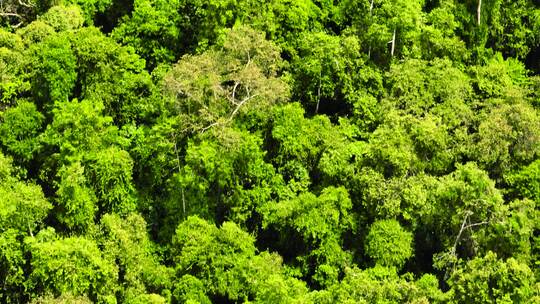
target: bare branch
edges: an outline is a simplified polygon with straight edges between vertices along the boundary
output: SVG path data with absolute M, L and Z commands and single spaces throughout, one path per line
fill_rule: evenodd
M 26 3 L 21 0 L 18 0 L 18 3 L 23 6 L 29 8 L 33 8 L 34 6 L 34 4 L 30 3 Z
M 235 84 L 233 88 L 232 94 L 232 98 L 231 102 L 236 105 L 237 105 L 236 100 L 236 96 L 235 98 L 236 92 L 237 87 L 241 84 L 237 81 L 235 81 Z
M 0 16 L 9 17 L 15 17 L 21 19 L 22 19 L 22 16 L 20 14 L 9 12 L 0 12 Z
M 258 94 L 254 94 L 256 95 L 249 96 L 244 99 L 239 103 L 226 120 L 222 122 L 218 120 L 211 124 L 201 129 L 201 133 L 203 133 L 215 126 L 222 124 L 226 124 L 232 121 L 242 106 L 250 100 L 258 96 Z

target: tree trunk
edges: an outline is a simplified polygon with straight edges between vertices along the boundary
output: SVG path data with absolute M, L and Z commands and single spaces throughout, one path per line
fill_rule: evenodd
M 477 22 L 480 27 L 481 21 L 481 12 L 482 0 L 478 0 L 477 15 Z
M 315 112 L 315 114 L 318 114 L 319 108 L 320 103 L 321 93 L 322 72 L 320 71 L 319 77 L 319 81 L 317 95 L 317 102 Z
M 396 28 L 394 28 L 393 35 L 391 42 L 391 54 L 392 58 L 394 56 L 395 48 L 396 32 Z

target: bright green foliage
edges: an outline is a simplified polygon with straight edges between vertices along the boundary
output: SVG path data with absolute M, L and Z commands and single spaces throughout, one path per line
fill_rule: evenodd
M 37 137 L 42 128 L 42 125 L 44 117 L 41 113 L 37 111 L 36 107 L 33 103 L 21 101 L 16 107 L 10 108 L 1 115 L 2 123 L 0 126 L 0 136 L 2 143 L 10 153 L 18 157 L 18 159 L 27 161 L 31 159 L 36 151 L 41 147 Z
M 44 196 L 41 187 L 37 185 L 20 181 L 15 177 L 12 176 L 14 170 L 11 165 L 10 161 L 0 154 L 0 164 L 2 172 L 0 179 L 1 183 L 0 188 L 0 197 L 3 197 L 0 201 L 0 231 L 12 229 L 31 234 L 40 226 L 51 208 L 51 204 Z
M 413 113 L 419 115 L 441 103 L 466 101 L 471 98 L 472 90 L 468 76 L 458 68 L 453 66 L 451 61 L 444 59 L 436 59 L 430 62 L 422 60 L 408 60 L 402 63 L 392 65 L 388 75 L 388 79 L 390 87 L 390 96 L 389 101 L 393 106 Z
M 538 204 L 540 201 L 540 160 L 536 160 L 529 165 L 522 168 L 518 171 L 514 173 L 508 175 L 506 178 L 509 184 L 513 186 L 516 195 L 532 199 L 534 201 Z
M 50 25 L 40 20 L 36 20 L 31 23 L 25 27 L 17 31 L 17 33 L 24 42 L 25 46 L 29 46 L 42 41 L 48 37 L 53 36 L 55 32 L 54 28 Z
M 166 299 L 163 297 L 159 295 L 155 294 L 148 294 L 144 295 L 140 295 L 136 297 L 128 303 L 137 304 L 163 304 L 167 303 Z
M 305 286 L 296 280 L 284 277 L 279 256 L 267 253 L 256 254 L 253 237 L 240 229 L 236 224 L 227 221 L 219 228 L 196 217 L 190 217 L 179 226 L 173 240 L 178 277 L 182 279 L 175 285 L 177 289 L 174 293 L 178 300 L 183 299 L 190 301 L 197 300 L 203 303 L 209 301 L 202 293 L 202 288 L 210 296 L 221 296 L 232 300 L 244 301 L 250 298 L 264 302 L 274 300 L 287 303 L 305 295 L 306 291 Z
M 342 269 L 350 263 L 350 254 L 342 249 L 343 243 L 341 238 L 344 233 L 352 230 L 357 226 L 350 212 L 352 204 L 348 194 L 344 188 L 325 188 L 318 197 L 311 193 L 301 194 L 296 198 L 276 203 L 270 203 L 264 206 L 261 211 L 263 218 L 263 227 L 276 227 L 283 235 L 284 244 L 301 241 L 303 244 L 294 245 L 305 248 L 305 252 L 298 252 L 306 255 L 297 257 L 306 273 L 315 271 L 314 279 L 323 286 L 336 281 Z M 300 240 L 294 239 L 287 239 L 286 235 L 290 230 L 300 233 Z M 315 270 L 310 267 L 313 260 L 317 266 Z
M 420 53 L 419 43 L 420 29 L 423 16 L 422 7 L 424 0 L 410 0 L 406 1 L 392 0 L 375 1 L 361 0 L 352 0 L 346 1 L 344 6 L 345 12 L 352 20 L 353 26 L 353 30 L 357 32 L 364 44 L 364 50 L 377 61 L 388 62 L 393 56 L 406 57 L 419 57 Z M 388 41 L 394 41 L 393 46 L 394 52 L 392 55 L 392 44 Z
M 190 303 L 211 304 L 212 303 L 208 297 L 205 293 L 205 287 L 202 281 L 191 275 L 186 274 L 176 281 L 174 286 L 175 290 L 173 296 L 180 302 L 186 303 Z
M 470 56 L 466 48 L 464 41 L 459 38 L 455 33 L 459 30 L 461 25 L 456 16 L 456 6 L 453 0 L 448 1 L 439 1 L 439 6 L 432 9 L 425 17 L 425 22 L 422 27 L 421 37 L 422 51 L 422 58 L 426 59 L 430 59 L 446 57 L 453 59 L 455 61 L 461 61 Z
M 435 190 L 436 204 L 435 214 L 439 222 L 434 224 L 440 227 L 437 231 L 444 231 L 450 228 L 453 233 L 448 235 L 447 242 L 447 246 L 458 237 L 459 232 L 464 222 L 467 224 L 474 224 L 480 226 L 471 226 L 472 230 L 468 233 L 474 234 L 474 230 L 478 229 L 481 230 L 492 222 L 498 220 L 501 210 L 503 199 L 499 190 L 495 188 L 494 182 L 488 177 L 486 172 L 480 169 L 473 163 L 466 163 L 468 164 L 458 166 L 457 170 L 450 174 L 442 178 L 438 188 Z M 470 246 L 478 245 L 476 242 L 471 240 Z M 479 248 L 468 248 L 468 250 L 476 250 Z
M 328 18 L 335 10 L 331 1 L 303 0 L 296 1 L 286 0 L 275 0 L 269 1 L 252 0 L 245 1 L 240 18 L 245 24 L 249 24 L 260 30 L 265 31 L 270 38 L 278 43 L 283 48 L 286 53 L 293 55 L 297 52 L 297 44 L 302 42 L 302 38 L 303 34 L 311 31 L 323 31 L 323 22 L 328 22 Z
M 65 294 L 63 294 L 59 297 L 49 296 L 40 297 L 32 301 L 31 304 L 90 304 L 94 303 L 91 300 L 84 296 L 74 296 L 69 293 Z
M 525 93 L 522 86 L 527 83 L 527 72 L 523 64 L 519 61 L 512 58 L 504 60 L 500 53 L 487 60 L 482 66 L 475 66 L 471 68 L 475 86 L 478 90 L 477 94 L 481 100 L 490 98 L 499 99 L 518 99 L 524 97 Z
M 313 293 L 312 297 L 315 303 L 322 303 L 326 304 L 335 303 L 378 303 L 376 304 L 390 303 L 394 304 L 401 303 L 445 303 L 447 300 L 447 295 L 443 294 L 438 288 L 438 281 L 433 275 L 425 275 L 415 282 L 409 278 L 402 278 L 398 276 L 394 269 L 378 266 L 373 268 L 365 270 L 361 270 L 355 267 L 346 269 L 346 274 L 341 282 L 332 286 L 326 290 Z
M 366 254 L 372 258 L 378 265 L 401 268 L 406 261 L 411 257 L 413 252 L 412 245 L 412 234 L 402 228 L 397 220 L 381 220 L 372 224 L 366 239 Z
M 538 5 L 531 1 L 522 0 L 516 1 L 506 1 L 502 0 L 486 1 L 482 1 L 480 7 L 480 21 L 478 18 L 478 6 L 479 2 L 475 0 L 467 1 L 455 1 L 457 17 L 462 24 L 462 34 L 465 40 L 471 46 L 487 47 L 502 52 L 506 55 L 514 57 L 522 58 L 529 52 L 532 47 L 538 46 Z
M 85 0 L 0 0 L 0 303 L 96 303 L 161 304 L 172 303 L 540 303 L 540 76 L 540 2 L 529 0 Z
M 136 49 L 138 54 L 147 60 L 149 64 L 153 67 L 162 62 L 172 62 L 177 58 L 180 48 L 181 37 L 178 25 L 180 21 L 180 16 L 178 10 L 179 1 L 151 0 L 135 0 L 133 4 L 133 11 L 131 16 L 125 18 L 121 25 L 115 28 L 112 34 L 115 39 Z
M 135 196 L 135 190 L 132 183 L 132 176 L 133 162 L 129 153 L 120 148 L 128 142 L 119 135 L 117 128 L 111 125 L 113 119 L 101 115 L 102 105 L 86 100 L 79 102 L 75 100 L 70 102 L 57 103 L 53 111 L 53 121 L 43 135 L 43 141 L 49 146 L 58 149 L 60 153 L 53 154 L 50 161 L 51 168 L 45 168 L 44 174 L 52 174 L 47 170 L 56 170 L 55 166 L 65 166 L 65 171 L 56 172 L 53 179 L 64 179 L 58 182 L 59 188 L 57 194 L 60 203 L 66 212 L 71 213 L 69 205 L 79 205 L 78 215 L 72 214 L 75 218 L 64 218 L 65 224 L 73 228 L 89 226 L 95 212 L 96 204 L 100 214 L 108 212 L 115 212 L 126 214 L 136 209 Z M 74 197 L 73 191 L 79 192 L 81 196 Z
M 99 151 L 89 156 L 88 163 L 88 171 L 87 176 L 101 204 L 101 212 L 113 212 L 122 214 L 126 214 L 136 209 L 136 205 L 134 195 L 134 189 L 132 183 L 132 172 L 133 162 L 128 152 L 115 147 L 112 147 Z
M 354 189 L 356 195 L 361 204 L 363 208 L 364 215 L 374 219 L 397 218 L 402 218 L 413 226 L 422 225 L 421 220 L 433 212 L 433 208 L 432 193 L 439 184 L 436 178 L 424 174 L 408 177 L 394 177 L 389 179 L 385 179 L 384 175 L 371 169 L 364 168 L 351 178 L 350 187 Z
M 70 292 L 74 295 L 88 295 L 99 303 L 117 303 L 114 297 L 115 283 L 118 275 L 116 267 L 104 258 L 94 241 L 81 237 L 59 238 L 50 233 L 43 233 L 34 238 L 27 239 L 26 241 L 32 253 L 31 263 L 32 269 L 27 282 L 27 287 L 35 294 L 41 294 L 52 293 L 59 294 Z
M 111 117 L 100 115 L 103 110 L 103 105 L 99 103 L 86 100 L 80 101 L 74 100 L 70 102 L 69 101 L 56 103 L 55 107 L 52 111 L 53 117 L 53 121 L 48 127 L 44 134 L 44 140 L 47 144 L 57 146 L 63 158 L 72 156 L 83 151 L 96 151 L 107 145 L 113 143 L 117 135 L 117 128 L 112 126 L 112 121 Z
M 95 22 L 94 21 L 98 15 L 102 14 L 112 5 L 114 1 L 110 0 L 63 0 L 59 2 L 67 5 L 71 5 L 80 7 L 80 11 L 82 11 L 82 15 L 86 24 L 91 25 Z
M 0 299 L 3 303 L 16 303 L 20 302 L 20 298 L 23 290 L 23 285 L 26 279 L 24 272 L 25 262 L 25 258 L 21 240 L 22 236 L 20 232 L 14 229 L 7 229 L 9 230 L 0 232 L 0 275 L 3 279 L 1 284 Z
M 97 199 L 95 194 L 87 185 L 87 180 L 84 173 L 85 169 L 79 161 L 63 167 L 59 171 L 60 181 L 58 186 L 56 202 L 58 206 L 57 213 L 58 220 L 68 228 L 73 230 L 84 231 L 92 227 L 97 209 Z
M 11 103 L 16 96 L 27 89 L 27 85 L 24 81 L 23 77 L 20 76 L 20 71 L 23 67 L 24 56 L 21 51 L 23 48 L 22 38 L 17 35 L 11 33 L 1 28 L 0 29 L 0 102 L 3 104 Z
M 84 21 L 81 10 L 78 6 L 54 6 L 47 11 L 48 12 L 37 19 L 51 26 L 56 32 L 60 32 L 72 30 L 80 28 L 83 24 Z
M 260 138 L 247 133 L 231 132 L 227 134 L 229 142 L 217 143 L 212 141 L 212 137 L 207 137 L 203 140 L 191 142 L 187 146 L 184 165 L 173 179 L 171 186 L 173 191 L 173 203 L 178 214 L 185 218 L 186 215 L 195 214 L 203 215 L 212 218 L 232 220 L 238 223 L 245 223 L 251 219 L 256 208 L 282 194 L 277 192 L 283 184 L 279 176 L 276 176 L 274 168 L 264 160 L 265 154 L 260 148 L 262 144 Z
M 338 128 L 334 128 L 332 124 L 328 118 L 324 116 L 316 116 L 311 119 L 306 119 L 304 110 L 299 104 L 296 103 L 278 107 L 274 111 L 272 126 L 272 139 L 277 142 L 273 148 L 275 154 L 274 159 L 280 170 L 287 177 L 286 170 L 290 167 L 300 166 L 309 171 L 315 167 L 318 161 L 318 158 L 325 149 L 341 138 L 341 136 L 336 138 L 335 134 Z M 291 177 L 296 176 L 292 171 Z
M 371 100 L 380 93 L 382 79 L 376 70 L 369 66 L 365 65 L 363 56 L 361 56 L 359 40 L 353 36 L 338 37 L 322 33 L 305 33 L 299 40 L 298 53 L 292 67 L 295 81 L 295 97 L 304 99 L 310 108 L 314 108 L 315 113 L 324 110 L 334 115 L 333 109 L 339 108 L 341 102 L 356 110 L 359 119 L 364 119 L 366 124 L 376 119 L 378 112 L 377 107 Z
M 503 105 L 492 110 L 480 124 L 475 147 L 471 149 L 481 164 L 497 173 L 505 173 L 510 169 L 514 168 L 522 164 L 526 164 L 537 158 L 540 152 L 540 117 L 537 110 L 526 104 L 520 103 L 510 105 Z M 496 133 L 492 130 L 499 130 Z
M 224 28 L 229 28 L 234 25 L 238 14 L 236 3 L 238 1 L 230 0 L 212 0 L 208 1 L 202 0 L 178 0 L 178 12 L 184 12 L 185 16 L 181 16 L 180 25 L 185 34 L 182 37 L 184 48 L 192 48 L 205 49 L 211 42 L 216 40 Z
M 237 277 L 235 273 L 249 258 L 253 258 L 256 252 L 253 237 L 243 231 L 233 223 L 225 223 L 219 229 L 212 224 L 198 218 L 190 217 L 178 227 L 177 232 L 173 241 L 176 253 L 175 260 L 179 274 L 190 274 L 200 278 L 205 286 L 205 290 L 210 294 L 222 294 L 234 300 L 245 297 L 244 286 L 245 282 L 242 276 Z
M 538 257 L 535 252 L 538 248 L 538 244 L 534 237 L 535 232 L 540 228 L 539 218 L 540 214 L 532 201 L 526 199 L 524 200 L 517 200 L 510 203 L 506 212 L 504 219 L 494 224 L 491 231 L 487 234 L 487 238 L 493 237 L 489 241 L 491 250 L 496 250 L 497 254 L 502 258 L 512 257 L 519 261 L 532 266 L 533 271 L 539 263 Z
M 112 117 L 118 123 L 136 122 L 146 118 L 151 114 L 155 113 L 157 105 L 148 100 L 154 87 L 151 82 L 149 74 L 144 70 L 145 62 L 137 56 L 132 48 L 122 47 L 112 39 L 106 36 L 97 29 L 92 27 L 82 29 L 75 34 L 72 39 L 73 52 L 77 59 L 77 65 L 80 88 L 80 99 L 87 99 L 104 105 L 104 113 Z
M 171 269 L 159 264 L 160 261 L 156 255 L 156 249 L 154 245 L 150 240 L 146 230 L 146 223 L 142 217 L 136 214 L 130 214 L 125 219 L 115 214 L 108 214 L 102 217 L 101 224 L 102 238 L 99 244 L 105 249 L 103 254 L 107 259 L 116 261 L 117 267 L 122 270 L 123 275 L 120 279 L 121 288 L 119 301 L 129 303 L 165 303 L 164 298 L 151 293 L 157 291 L 162 291 L 162 295 L 167 293 L 171 283 Z
M 488 252 L 484 257 L 477 257 L 456 270 L 452 275 L 449 281 L 453 295 L 453 300 L 457 303 L 527 303 L 535 294 L 534 286 L 532 284 L 534 280 L 533 274 L 529 267 L 511 258 L 505 261 L 497 258 L 496 254 L 492 252 Z

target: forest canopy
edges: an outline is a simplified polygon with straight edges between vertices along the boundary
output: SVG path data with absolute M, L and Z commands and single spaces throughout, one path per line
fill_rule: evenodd
M 540 303 L 540 2 L 531 0 L 193 0 L 0 0 L 0 302 L 8 304 L 280 303 Z

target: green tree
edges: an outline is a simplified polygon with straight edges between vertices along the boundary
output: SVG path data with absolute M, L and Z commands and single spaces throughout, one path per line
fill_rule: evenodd
M 412 241 L 413 243 L 413 237 L 411 233 L 403 229 L 397 220 L 381 220 L 373 223 L 366 237 L 366 254 L 374 260 L 378 265 L 401 268 L 404 264 L 413 254 Z
M 48 293 L 59 294 L 71 292 L 74 296 L 89 295 L 91 299 L 101 303 L 117 303 L 114 294 L 118 277 L 118 269 L 109 261 L 104 258 L 96 243 L 92 240 L 81 237 L 58 238 L 55 234 L 53 229 L 39 233 L 35 238 L 27 238 L 26 243 L 31 253 L 31 270 L 26 285 L 32 297 Z
M 44 117 L 41 113 L 37 111 L 35 104 L 28 102 L 22 101 L 15 107 L 10 108 L 1 114 L 0 135 L 1 140 L 7 151 L 16 156 L 18 160 L 27 161 L 31 160 L 36 152 L 40 149 L 40 144 L 38 136 L 42 130 Z
M 264 35 L 247 27 L 240 26 L 228 31 L 221 48 L 214 48 L 200 55 L 186 55 L 175 65 L 170 73 L 165 77 L 165 89 L 168 95 L 177 100 L 175 104 L 181 121 L 184 125 L 183 130 L 189 132 L 203 132 L 212 128 L 231 124 L 237 116 L 254 111 L 266 112 L 271 105 L 285 100 L 288 95 L 288 89 L 284 82 L 277 75 L 281 65 L 279 50 L 273 43 L 264 39 Z
M 114 122 L 118 125 L 130 123 L 140 123 L 151 118 L 161 111 L 160 102 L 153 95 L 156 89 L 149 74 L 145 70 L 145 61 L 139 57 L 131 47 L 123 47 L 94 27 L 86 27 L 76 32 L 72 37 L 72 50 L 77 60 L 78 82 L 78 98 L 104 104 L 103 113 L 113 118 Z
M 117 297 L 120 302 L 131 303 L 165 303 L 165 298 L 153 293 L 161 293 L 164 297 L 170 292 L 172 276 L 172 269 L 166 267 L 160 264 L 161 260 L 157 254 L 157 247 L 152 243 L 146 230 L 146 223 L 140 215 L 133 213 L 125 217 L 121 217 L 115 214 L 105 214 L 101 220 L 101 233 L 99 243 L 104 248 L 103 255 L 107 260 L 114 260 L 122 275 L 119 279 L 120 290 Z
M 76 231 L 89 231 L 94 225 L 94 220 L 97 210 L 97 198 L 94 192 L 88 185 L 85 175 L 85 169 L 80 162 L 76 162 L 67 166 L 63 166 L 58 173 L 60 180 L 56 193 L 57 197 L 56 200 L 57 206 L 55 213 L 57 219 L 69 229 Z
M 38 107 L 45 107 L 48 109 L 56 101 L 67 101 L 71 96 L 77 79 L 76 62 L 76 58 L 73 53 L 69 39 L 64 35 L 53 35 L 44 39 L 42 42 L 32 45 L 28 51 L 28 71 L 26 72 L 32 87 L 32 94 Z
M 498 259 L 496 254 L 489 252 L 484 256 L 476 258 L 468 262 L 453 273 L 449 282 L 454 303 L 507 303 L 526 302 L 532 299 L 534 295 L 534 277 L 532 272 L 528 266 L 519 262 L 512 258 L 505 260 Z
M 295 254 L 303 273 L 306 277 L 313 276 L 312 280 L 322 286 L 326 286 L 336 281 L 344 268 L 352 263 L 350 253 L 343 249 L 343 237 L 345 233 L 352 231 L 356 228 L 355 216 L 351 213 L 352 203 L 347 192 L 344 188 L 336 188 L 330 187 L 323 190 L 318 197 L 311 193 L 304 193 L 294 198 L 275 203 L 271 202 L 260 208 L 263 216 L 263 228 L 270 228 L 275 227 L 281 234 L 280 240 L 283 244 L 276 244 L 283 249 L 288 249 L 288 254 Z M 295 250 L 289 247 L 295 242 L 294 248 L 300 248 Z
M 174 256 L 179 282 L 174 285 L 178 288 L 174 293 L 178 300 L 183 299 L 192 301 L 196 299 L 203 303 L 209 300 L 202 295 L 203 289 L 207 296 L 228 299 L 234 301 L 246 301 L 251 298 L 256 302 L 268 303 L 274 301 L 286 303 L 300 301 L 307 293 L 305 285 L 295 279 L 285 277 L 279 256 L 265 252 L 258 254 L 254 244 L 254 238 L 231 222 L 226 222 L 219 228 L 207 222 L 196 217 L 190 217 L 180 224 L 173 240 Z

